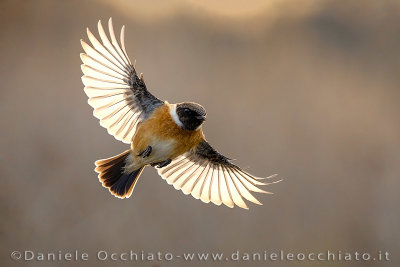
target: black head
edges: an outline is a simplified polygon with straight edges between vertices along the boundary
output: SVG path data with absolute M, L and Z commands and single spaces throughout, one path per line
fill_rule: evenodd
M 185 102 L 183 103 L 177 104 L 176 108 L 176 112 L 178 116 L 179 121 L 181 122 L 183 126 L 182 128 L 186 130 L 192 131 L 195 130 L 205 121 L 206 117 L 206 112 L 204 108 L 200 105 L 195 103 L 189 102 Z

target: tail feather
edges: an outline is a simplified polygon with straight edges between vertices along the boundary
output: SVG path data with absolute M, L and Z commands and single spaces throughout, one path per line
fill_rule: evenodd
M 99 160 L 95 162 L 96 167 L 95 170 L 99 174 L 98 177 L 103 186 L 109 190 L 111 194 L 119 198 L 129 198 L 131 195 L 138 179 L 144 168 L 143 167 L 130 173 L 125 173 L 124 168 L 130 154 L 131 150 L 127 150 L 120 154 L 110 158 Z
M 112 185 L 109 189 L 112 194 L 117 197 L 122 198 L 129 198 L 131 195 L 133 191 L 135 185 L 140 175 L 144 168 L 144 167 L 141 168 L 129 174 L 124 174 L 119 178 L 117 182 Z

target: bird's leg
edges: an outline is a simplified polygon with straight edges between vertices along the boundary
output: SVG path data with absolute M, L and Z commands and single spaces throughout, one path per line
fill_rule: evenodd
M 139 156 L 145 158 L 149 156 L 150 156 L 150 155 L 152 151 L 152 147 L 150 146 L 148 146 L 145 150 L 141 151 L 137 156 Z
M 153 167 L 162 168 L 170 164 L 173 161 L 169 158 L 166 160 L 161 162 L 151 163 L 150 165 Z

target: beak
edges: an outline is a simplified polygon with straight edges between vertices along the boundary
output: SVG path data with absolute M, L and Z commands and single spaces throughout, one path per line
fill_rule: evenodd
M 203 121 L 207 120 L 206 119 L 206 116 L 198 115 L 200 116 L 196 116 L 196 119 Z

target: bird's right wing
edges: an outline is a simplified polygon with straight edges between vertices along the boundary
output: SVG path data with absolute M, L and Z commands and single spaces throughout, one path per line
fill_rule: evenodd
M 164 102 L 155 97 L 148 91 L 141 75 L 137 75 L 136 71 L 129 58 L 125 50 L 124 37 L 124 27 L 122 27 L 120 37 L 121 47 L 115 37 L 111 17 L 108 24 L 111 41 L 107 36 L 102 26 L 101 21 L 98 22 L 98 31 L 101 39 L 101 43 L 87 28 L 87 33 L 92 46 L 81 40 L 82 46 L 85 52 L 80 55 L 83 63 L 81 66 L 83 73 L 82 80 L 85 86 L 84 90 L 89 98 L 88 102 L 94 109 L 93 113 L 100 121 L 100 125 L 106 128 L 108 132 L 117 139 L 127 143 L 131 143 L 138 124 L 145 119 L 158 107 L 164 104 Z
M 231 163 L 228 158 L 219 153 L 214 149 L 205 140 L 195 148 L 173 160 L 170 164 L 165 167 L 158 169 L 159 175 L 178 190 L 182 190 L 184 194 L 191 194 L 194 198 L 199 199 L 206 203 L 211 202 L 217 205 L 221 205 L 222 203 L 231 208 L 235 205 L 245 209 L 249 209 L 243 199 L 243 198 L 254 203 L 262 205 L 249 191 L 261 193 L 269 193 L 259 188 L 259 186 L 266 185 L 278 182 L 266 183 L 259 181 L 264 178 L 257 178 L 244 171 L 239 167 Z M 266 178 L 274 177 L 274 175 Z

